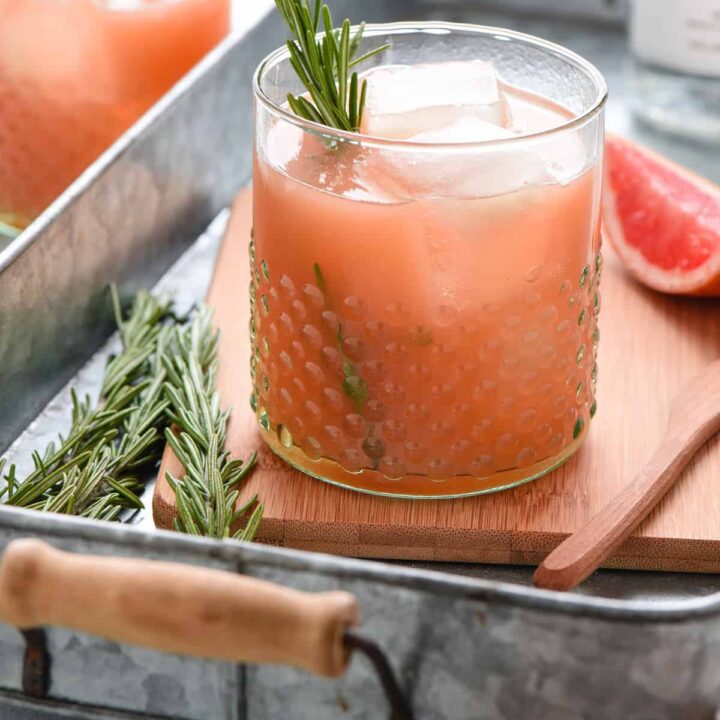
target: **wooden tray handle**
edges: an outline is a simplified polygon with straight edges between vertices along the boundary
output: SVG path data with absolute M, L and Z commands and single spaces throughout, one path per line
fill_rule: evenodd
M 122 643 L 138 645 L 161 651 L 239 662 L 288 664 L 329 678 L 342 675 L 350 658 L 343 642 L 344 630 L 357 622 L 357 602 L 353 595 L 340 591 L 309 594 L 245 576 L 183 564 L 137 559 L 72 554 L 60 551 L 37 539 L 21 539 L 8 543 L 0 568 L 0 619 L 21 629 L 45 625 L 57 626 L 93 634 Z

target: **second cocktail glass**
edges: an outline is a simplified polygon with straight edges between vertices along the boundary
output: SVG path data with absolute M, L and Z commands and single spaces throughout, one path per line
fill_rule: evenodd
M 363 135 L 333 130 L 296 117 L 285 105 L 286 94 L 300 89 L 285 50 L 276 51 L 260 66 L 256 78 L 256 145 L 254 181 L 254 236 L 250 246 L 253 403 L 264 438 L 276 453 L 311 476 L 363 491 L 409 497 L 453 497 L 504 489 L 539 476 L 565 461 L 581 444 L 596 408 L 600 254 L 599 212 L 605 83 L 595 68 L 569 51 L 536 38 L 493 28 L 434 23 L 369 26 L 362 41 L 365 49 L 389 42 L 391 47 L 371 64 L 392 67 L 369 71 L 370 90 Z M 491 62 L 498 74 L 502 103 L 493 107 L 452 104 L 452 85 L 487 81 L 478 61 Z M 418 80 L 415 114 L 398 110 L 395 95 L 411 87 Z M 502 114 L 502 128 L 487 130 L 491 114 Z M 468 141 L 468 134 L 489 131 L 486 141 Z M 432 87 L 432 77 L 441 77 L 443 87 Z
M 161 96 L 228 33 L 230 26 L 230 0 L 0 0 L 0 248 L 4 234 L 9 238 L 20 232 Z

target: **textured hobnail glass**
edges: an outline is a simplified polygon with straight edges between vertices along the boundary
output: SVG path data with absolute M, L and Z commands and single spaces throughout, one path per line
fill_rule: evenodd
M 284 108 L 285 94 L 300 90 L 283 49 L 263 61 L 256 76 L 256 142 L 254 185 L 254 236 L 250 245 L 253 405 L 263 437 L 277 454 L 304 472 L 330 482 L 368 492 L 411 497 L 454 497 L 502 489 L 538 477 L 566 460 L 583 441 L 596 407 L 600 257 L 599 204 L 605 85 L 597 70 L 574 54 L 538 39 L 498 29 L 436 23 L 369 26 L 363 42 L 368 49 L 388 40 L 393 47 L 373 62 L 385 64 L 477 59 L 492 60 L 504 82 L 546 97 L 570 111 L 561 127 L 497 142 L 431 145 L 381 139 L 330 130 L 295 117 Z M 517 186 L 482 192 L 483 181 L 495 166 L 517 173 Z M 379 197 L 390 176 L 415 184 L 397 195 Z M 528 180 L 524 177 L 541 157 L 555 174 Z M 478 191 L 453 186 L 477 173 Z M 466 162 L 470 173 L 450 174 Z

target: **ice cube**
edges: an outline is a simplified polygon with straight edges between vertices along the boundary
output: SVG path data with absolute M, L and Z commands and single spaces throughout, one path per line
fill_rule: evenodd
M 356 176 L 359 182 L 381 202 L 397 202 L 434 197 L 481 198 L 501 195 L 517 191 L 527 187 L 544 184 L 553 180 L 544 157 L 522 144 L 518 145 L 509 144 L 499 147 L 491 143 L 467 146 L 449 144 L 442 148 L 432 145 L 389 150 L 379 149 L 356 167 Z M 449 126 L 430 133 L 423 133 L 412 138 L 422 143 L 436 143 L 453 137 L 457 143 L 477 137 L 478 121 L 459 120 Z M 512 137 L 511 132 L 496 128 L 495 139 Z M 466 135 L 468 128 L 476 132 Z
M 473 149 L 461 154 L 445 163 L 435 182 L 439 194 L 467 198 L 480 198 L 498 196 L 518 191 L 528 187 L 540 185 L 550 181 L 551 177 L 543 160 L 536 152 L 518 147 L 508 147 L 500 149 Z
M 462 115 L 455 117 L 450 123 L 411 136 L 406 139 L 416 142 L 439 144 L 448 143 L 466 143 L 492 141 L 514 137 L 514 133 L 501 126 L 484 120 L 473 115 Z
M 542 132 L 558 127 L 572 118 L 573 114 L 545 98 L 518 88 L 501 84 L 501 90 L 505 99 L 506 119 L 506 126 L 518 135 L 527 135 Z
M 266 160 L 277 168 L 287 169 L 288 165 L 300 154 L 305 136 L 301 128 L 286 122 L 269 120 L 266 127 L 265 144 L 263 149 Z M 307 134 L 308 141 L 314 140 L 314 136 Z
M 570 121 L 574 116 L 572 112 L 542 97 L 529 92 L 506 86 L 503 90 L 506 103 L 508 126 L 515 134 L 523 136 L 555 129 Z M 542 157 L 549 174 L 562 183 L 568 181 L 585 169 L 588 159 L 584 136 L 579 132 L 569 132 L 547 137 L 537 144 L 537 151 Z
M 457 116 L 446 125 L 410 136 L 406 140 L 429 145 L 427 149 L 420 147 L 377 148 L 356 167 L 356 180 L 376 202 L 396 202 L 433 197 L 481 198 L 505 194 L 532 185 L 542 184 L 551 180 L 546 164 L 540 156 L 522 145 L 493 146 L 491 142 L 517 137 L 513 132 L 474 116 Z M 489 143 L 467 147 L 457 143 Z
M 381 66 L 367 72 L 364 77 L 368 82 L 367 98 L 362 129 L 364 134 L 397 139 L 405 139 L 449 124 L 460 115 L 473 117 L 503 127 L 507 120 L 507 112 L 494 67 L 490 62 L 476 60 L 463 62 L 459 61 L 408 66 L 400 65 Z
M 415 151 L 407 153 L 376 153 L 372 161 L 366 160 L 355 167 L 355 182 L 364 192 L 364 199 L 384 203 L 398 203 L 427 198 L 487 198 L 515 192 L 528 187 L 541 185 L 554 181 L 554 177 L 539 154 L 528 150 L 514 149 L 482 151 L 474 148 L 462 150 L 449 145 L 447 151 L 426 153 Z

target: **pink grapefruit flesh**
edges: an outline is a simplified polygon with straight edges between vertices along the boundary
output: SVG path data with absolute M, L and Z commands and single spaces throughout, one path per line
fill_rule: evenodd
M 606 144 L 606 163 L 603 205 L 603 221 L 606 234 L 629 271 L 643 283 L 660 291 L 674 294 L 720 296 L 720 187 L 661 156 L 624 138 L 609 135 Z

